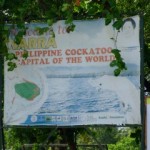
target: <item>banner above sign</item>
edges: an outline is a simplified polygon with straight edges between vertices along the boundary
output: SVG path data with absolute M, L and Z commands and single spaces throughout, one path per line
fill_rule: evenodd
M 91 21 L 74 21 L 76 27 L 74 32 L 68 33 L 67 34 L 65 21 L 59 21 L 49 28 L 47 24 L 41 23 L 27 24 L 27 29 L 25 35 L 18 46 L 14 41 L 14 39 L 19 30 L 16 28 L 10 30 L 10 36 L 7 45 L 9 52 L 14 53 L 18 57 L 17 68 L 13 71 L 8 71 L 7 61 L 5 64 L 5 91 L 4 114 L 4 121 L 5 125 L 19 125 L 23 126 L 28 125 L 69 126 L 76 125 L 113 124 L 117 125 L 128 124 L 141 124 L 140 99 L 140 58 L 139 25 L 139 16 L 135 16 L 124 20 L 124 24 L 120 31 L 115 30 L 112 26 L 112 24 L 105 26 L 104 18 L 102 19 Z M 115 48 L 121 50 L 121 55 L 126 63 L 127 67 L 126 71 L 122 72 L 121 76 L 115 77 L 113 73 L 114 68 L 109 67 L 110 62 L 115 59 L 114 55 L 110 51 Z M 47 30 L 44 34 L 40 35 L 38 28 L 43 28 Z M 28 57 L 25 59 L 21 58 L 24 53 L 28 53 Z

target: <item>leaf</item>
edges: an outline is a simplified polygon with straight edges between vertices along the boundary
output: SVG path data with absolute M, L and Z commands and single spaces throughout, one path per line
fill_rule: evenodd
M 18 23 L 17 26 L 19 29 L 25 29 L 25 27 L 24 23 Z
M 109 0 L 109 3 L 111 7 L 115 7 L 116 5 L 116 1 L 114 0 Z
M 8 66 L 12 66 L 13 64 L 13 62 L 8 62 L 7 64 Z
M 111 51 L 115 56 L 115 60 L 114 60 L 110 63 L 110 67 L 117 67 L 114 71 L 114 75 L 117 76 L 121 73 L 122 70 L 127 70 L 127 68 L 125 62 L 123 62 L 123 58 L 121 57 L 120 50 L 116 49 L 114 49 Z
M 9 65 L 8 70 L 9 71 L 13 71 L 17 66 L 15 62 L 10 62 L 12 61 L 8 62 L 8 67 Z
M 9 60 L 10 61 L 14 59 L 17 59 L 16 55 L 13 53 L 8 53 L 6 56 L 6 60 Z
M 107 25 L 111 23 L 111 18 L 105 18 L 105 25 Z
M 75 28 L 75 26 L 76 25 L 72 24 L 71 25 L 67 27 L 66 32 L 67 30 L 67 33 L 73 32 Z
M 25 30 L 23 29 L 24 30 L 20 30 L 15 37 L 15 43 L 19 45 L 23 37 L 24 34 L 25 36 Z
M 5 2 L 5 0 L 0 0 L 0 7 L 4 7 L 3 6 Z
M 120 53 L 120 50 L 116 49 L 112 49 L 111 51 L 114 55 L 118 55 L 116 54 Z
M 74 11 L 75 13 L 79 13 L 80 12 L 80 8 L 78 6 L 74 6 Z
M 70 17 L 66 19 L 68 20 L 65 21 L 65 24 L 69 24 L 72 23 L 73 19 L 74 18 Z
M 68 3 L 64 3 L 62 6 L 62 10 L 61 8 L 62 12 L 63 12 L 67 11 L 70 6 Z
M 77 6 L 80 6 L 80 0 L 76 0 L 75 3 Z
M 112 51 L 112 53 L 119 52 L 121 51 L 118 49 L 112 49 L 111 53 Z
M 113 18 L 113 16 L 109 14 L 108 13 L 105 19 L 105 25 L 106 25 L 110 24 Z
M 49 29 L 49 27 L 45 27 L 41 28 L 40 27 L 36 27 L 35 30 L 41 35 L 48 31 Z
M 118 61 L 121 57 L 120 53 L 117 53 L 116 51 L 115 56 Z
M 121 73 L 121 70 L 118 68 L 114 70 L 114 75 L 117 76 Z
M 28 51 L 25 50 L 22 56 L 24 59 L 27 59 L 28 55 Z
M 127 70 L 127 68 L 125 62 L 122 61 L 121 66 L 123 69 Z
M 68 14 L 67 17 L 67 21 L 66 19 L 65 24 L 72 24 L 73 20 L 73 14 L 72 16 L 71 12 L 66 13 Z
M 9 66 L 8 71 L 13 71 L 14 69 L 14 67 L 10 67 Z
M 96 14 L 98 10 L 98 6 L 93 4 L 91 7 L 91 5 L 87 5 L 89 6 L 88 9 L 88 14 L 91 15 L 95 15 Z
M 48 25 L 51 26 L 52 26 L 52 25 L 54 22 L 54 20 L 52 19 L 48 19 L 47 22 Z
M 115 60 L 113 60 L 110 64 L 111 67 L 113 67 L 117 65 L 117 61 Z
M 120 19 L 118 20 L 113 23 L 113 27 L 117 29 L 118 30 L 122 27 L 124 23 L 123 20 Z

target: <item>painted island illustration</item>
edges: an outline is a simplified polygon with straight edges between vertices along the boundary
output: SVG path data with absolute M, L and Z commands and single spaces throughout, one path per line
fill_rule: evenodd
M 15 92 L 22 97 L 28 100 L 32 100 L 39 95 L 40 95 L 40 88 L 36 84 L 29 81 L 25 81 L 27 82 L 23 82 L 21 83 L 15 84 Z
M 46 99 L 47 88 L 46 87 L 44 79 L 45 81 L 45 79 L 42 73 L 38 70 L 34 68 L 28 68 L 24 67 L 22 68 L 18 67 L 17 69 L 12 72 L 8 72 L 8 73 L 5 79 L 5 87 L 9 93 L 10 94 L 5 95 L 5 99 L 7 99 L 7 101 L 5 101 L 5 122 L 8 123 L 13 123 L 20 122 L 25 119 L 28 114 L 31 114 L 37 111 L 41 106 Z

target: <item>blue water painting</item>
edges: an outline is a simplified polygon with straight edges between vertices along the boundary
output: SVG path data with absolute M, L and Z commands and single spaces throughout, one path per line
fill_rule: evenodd
M 90 85 L 88 81 L 90 79 L 88 78 L 49 78 L 48 81 L 49 85 L 48 90 L 49 88 L 49 94 L 48 98 L 41 108 L 41 110 L 47 110 L 47 113 L 81 113 L 94 112 L 98 112 L 119 111 L 119 112 L 123 111 L 122 106 L 123 108 L 123 104 L 119 101 L 117 96 L 115 92 L 101 89 L 96 89 Z
M 134 77 L 133 75 L 122 76 L 115 78 L 114 75 L 102 75 L 98 73 L 102 71 L 98 71 L 96 73 L 97 68 L 90 68 L 93 69 L 92 74 L 87 73 L 88 69 L 74 68 L 73 70 L 66 68 L 53 70 L 53 66 L 52 68 L 42 70 L 45 75 L 47 87 L 47 98 L 44 100 L 42 105 L 34 112 L 36 113 L 29 114 L 26 120 L 23 124 L 38 125 L 70 125 L 93 124 L 97 124 L 134 123 L 140 123 L 140 102 L 139 87 L 140 83 L 139 76 L 135 73 Z M 74 121 L 71 121 L 73 117 Z M 117 121 L 119 117 L 120 121 Z M 103 88 L 101 85 L 102 82 Z

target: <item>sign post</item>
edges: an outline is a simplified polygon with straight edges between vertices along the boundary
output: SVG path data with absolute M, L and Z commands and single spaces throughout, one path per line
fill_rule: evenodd
M 3 59 L 1 55 L 0 58 L 0 150 L 4 150 L 5 149 L 4 146 L 4 140 L 3 125 L 3 115 L 2 106 L 3 94 L 2 90 L 3 92 L 3 72 L 2 74 L 3 70 Z

